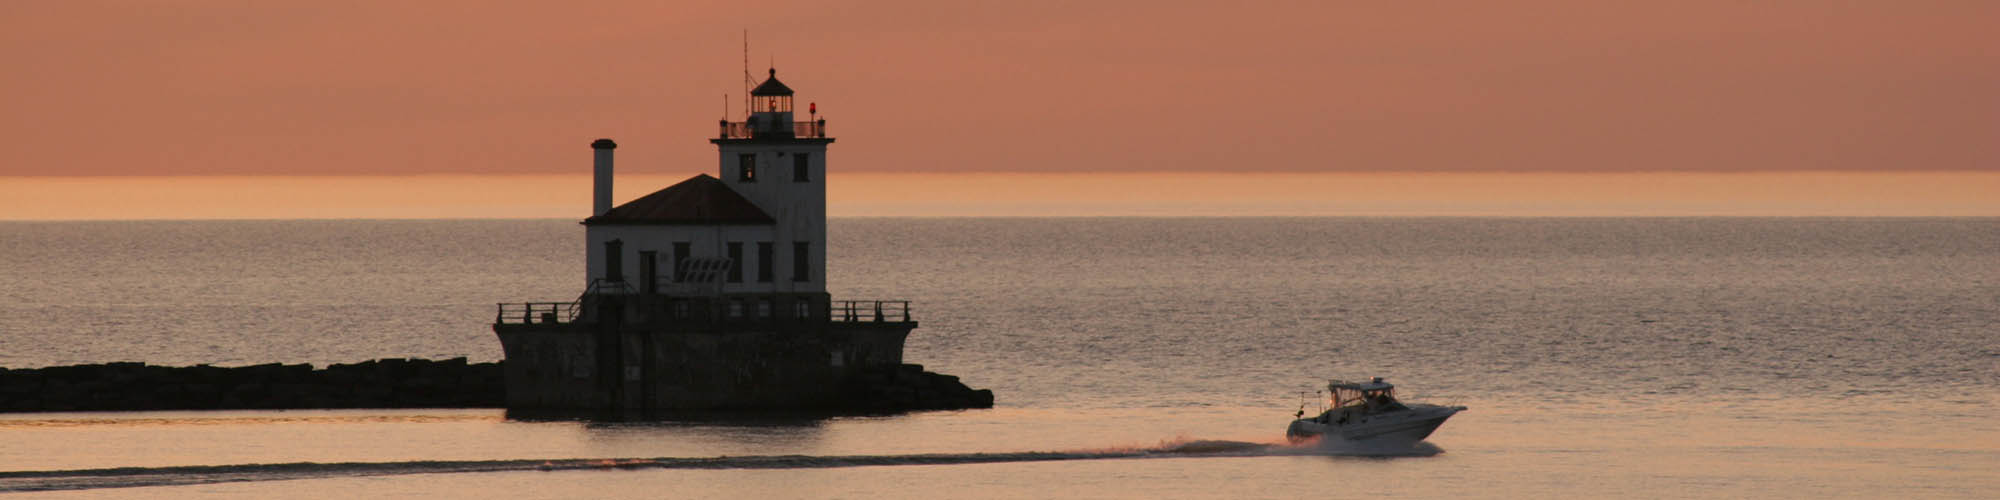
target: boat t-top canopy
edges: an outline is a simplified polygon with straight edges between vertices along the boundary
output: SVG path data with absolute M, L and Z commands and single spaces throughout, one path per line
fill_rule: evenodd
M 1349 382 L 1337 380 L 1329 380 L 1328 390 L 1345 389 L 1359 391 L 1369 391 L 1393 389 L 1393 385 L 1386 382 L 1380 377 L 1375 377 L 1371 380 L 1366 382 Z
M 1330 380 L 1328 386 L 1332 399 L 1332 407 L 1339 408 L 1354 406 L 1365 406 L 1372 409 L 1396 405 L 1393 385 L 1385 382 L 1381 377 L 1375 377 L 1367 382 L 1347 382 L 1336 380 Z

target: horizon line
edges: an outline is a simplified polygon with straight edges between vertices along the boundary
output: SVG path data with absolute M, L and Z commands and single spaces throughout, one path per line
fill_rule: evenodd
M 2000 216 L 2000 172 L 1765 171 L 1761 172 L 1555 172 L 1551 173 L 1431 172 L 1362 173 L 1082 172 L 926 173 L 850 172 L 826 180 L 829 216 L 1409 216 L 1628 217 L 1651 216 Z M 143 220 L 474 219 L 567 218 L 590 211 L 590 172 L 557 174 L 344 176 L 64 177 L 0 178 L 1 220 Z M 680 181 L 686 172 L 628 172 L 616 177 L 614 200 L 621 203 Z
M 941 176 L 960 175 L 1153 175 L 1202 174 L 1306 175 L 1381 174 L 1400 175 L 1452 174 L 1471 175 L 1503 174 L 1544 175 L 1551 174 L 1574 175 L 1681 174 L 1714 175 L 1751 174 L 1855 174 L 1859 175 L 1934 174 L 1987 174 L 2000 175 L 2000 169 L 1942 168 L 1899 170 L 1819 169 L 1733 169 L 1729 170 L 1673 169 L 1606 170 L 1513 169 L 1501 170 L 1466 169 L 1430 169 L 1408 170 L 1372 169 L 1312 171 L 1243 169 L 1235 170 L 1125 170 L 1103 171 L 1015 170 L 974 170 L 943 172 L 914 170 L 876 169 L 843 170 L 842 174 L 881 174 Z M 590 175 L 589 168 L 572 171 L 476 173 L 455 171 L 408 173 L 309 173 L 259 174 L 227 173 L 148 174 L 34 174 L 0 175 L 0 179 L 104 179 L 127 178 L 293 178 L 372 177 L 398 178 L 413 177 L 512 177 Z M 618 173 L 637 175 L 665 175 L 671 172 L 651 168 L 640 171 Z
M 1145 215 L 1141 214 L 1083 215 L 1024 215 L 996 214 L 992 215 L 828 215 L 827 219 L 1608 219 L 1802 219 L 1849 220 L 1900 219 L 1914 220 L 1931 219 L 2000 219 L 2000 214 L 1992 215 L 1748 215 L 1736 214 L 1686 215 L 1680 214 L 1600 215 L 1418 214 L 1241 215 Z M 589 216 L 573 217 L 390 217 L 206 218 L 48 219 L 0 219 L 0 224 L 18 223 L 23 224 L 101 222 L 107 223 L 144 222 L 178 223 L 189 222 L 330 222 L 353 221 L 402 222 L 525 221 L 579 221 Z

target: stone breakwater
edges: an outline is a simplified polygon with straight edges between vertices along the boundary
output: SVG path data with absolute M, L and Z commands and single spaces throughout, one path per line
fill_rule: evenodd
M 864 368 L 852 376 L 842 390 L 844 394 L 840 400 L 846 403 L 846 410 L 873 411 L 940 410 L 974 408 L 991 408 L 994 403 L 994 396 L 991 390 L 984 389 L 974 390 L 962 383 L 958 377 L 925 371 L 921 365 L 903 364 Z
M 419 359 L 384 359 L 316 368 L 308 364 L 269 364 L 237 367 L 197 366 L 173 367 L 127 362 L 24 369 L 0 369 L 0 412 L 109 411 L 258 409 L 421 408 L 504 408 L 505 387 L 500 363 L 468 363 L 465 357 L 438 361 Z M 924 371 L 920 365 L 901 364 L 858 369 L 842 387 L 841 406 L 830 410 L 885 412 L 993 407 L 992 391 L 970 389 L 953 376 Z
M 171 367 L 129 362 L 50 367 L 35 369 L 0 369 L 0 412 L 266 409 L 401 408 L 462 408 L 499 407 L 505 396 L 499 363 L 468 363 L 465 357 L 439 361 L 419 359 L 383 359 L 351 364 L 333 364 L 319 370 L 308 364 L 268 364 L 237 367 L 197 366 Z

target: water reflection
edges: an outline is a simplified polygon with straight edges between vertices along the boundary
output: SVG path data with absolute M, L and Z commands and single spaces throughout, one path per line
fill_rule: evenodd
M 615 415 L 611 418 L 559 418 L 546 415 L 520 415 L 510 411 L 508 418 L 522 423 L 543 424 L 569 422 L 577 425 L 580 440 L 596 447 L 623 448 L 661 443 L 685 443 L 707 448 L 763 450 L 816 449 L 823 443 L 835 416 L 790 414 L 763 412 L 687 412 Z

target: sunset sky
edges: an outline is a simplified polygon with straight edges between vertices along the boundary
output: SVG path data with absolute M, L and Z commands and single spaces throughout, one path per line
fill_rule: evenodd
M 757 77 L 770 65 L 829 121 L 834 171 L 923 190 L 1032 191 L 1056 178 L 1117 191 L 1120 179 L 1087 174 L 1179 173 L 1145 178 L 1171 193 L 1179 181 L 1212 186 L 1215 173 L 1292 185 L 1266 193 L 1248 185 L 1189 196 L 1298 197 L 1321 213 L 1405 213 L 1386 204 L 1342 210 L 1343 180 L 1398 178 L 1411 199 L 1447 200 L 1410 213 L 1452 213 L 1450 183 L 1493 183 L 1461 193 L 1492 208 L 1538 202 L 1562 184 L 1608 204 L 1645 190 L 1644 175 L 1683 174 L 1708 182 L 1791 189 L 1787 171 L 1843 186 L 1848 212 L 1753 208 L 1801 196 L 1753 189 L 1725 199 L 1667 188 L 1662 200 L 1696 203 L 1695 214 L 1703 200 L 1724 202 L 1744 213 L 2000 214 L 2000 77 L 2000 3 L 1980 1 L 1842 2 L 955 2 L 514 2 L 26 1 L 0 6 L 0 54 L 10 73 L 0 87 L 0 194 L 45 193 L 0 209 L 0 219 L 64 218 L 109 191 L 143 185 L 165 199 L 233 188 L 283 204 L 284 178 L 414 176 L 401 181 L 351 181 L 355 202 L 301 213 L 329 216 L 457 216 L 435 211 L 390 209 L 399 182 L 467 187 L 466 176 L 546 176 L 587 198 L 588 142 L 601 136 L 618 139 L 620 172 L 671 180 L 714 170 L 714 121 L 741 111 L 744 29 Z M 836 213 L 876 214 L 860 206 L 900 206 L 898 193 L 834 184 Z M 1039 214 L 1066 201 L 1025 195 L 1014 213 Z M 182 203 L 167 211 L 202 217 L 257 214 L 204 212 Z M 1070 203 L 1101 199 L 1104 192 L 1071 189 Z M 516 206 L 484 213 L 563 216 Z M 1914 208 L 1953 195 L 1950 211 Z M 1298 186 L 1325 186 L 1328 199 L 1315 200 Z M 520 192 L 495 188 L 496 208 Z M 1602 213 L 1647 212 L 1583 203 Z M 991 185 L 967 179 L 1041 179 Z M 903 173 L 986 175 L 896 177 Z

